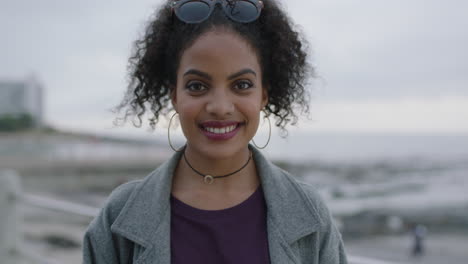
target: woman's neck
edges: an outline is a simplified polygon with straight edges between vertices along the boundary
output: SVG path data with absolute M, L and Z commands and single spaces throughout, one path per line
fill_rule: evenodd
M 182 157 L 179 161 L 173 180 L 173 191 L 194 191 L 204 193 L 220 193 L 232 191 L 237 192 L 242 192 L 254 190 L 258 187 L 259 180 L 253 159 L 251 159 L 245 167 L 233 175 L 221 178 L 215 178 L 212 184 L 205 183 L 203 177 L 193 170 L 194 169 L 205 175 L 219 176 L 228 174 L 236 171 L 243 167 L 249 159 L 250 151 L 247 147 L 229 157 L 220 158 L 207 156 L 197 152 L 187 146 L 184 153 L 189 164 Z

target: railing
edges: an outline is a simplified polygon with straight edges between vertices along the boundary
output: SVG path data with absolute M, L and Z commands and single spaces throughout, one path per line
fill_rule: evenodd
M 37 195 L 27 194 L 22 194 L 22 201 L 30 205 L 50 210 L 55 210 L 67 213 L 76 214 L 76 215 L 85 216 L 93 218 L 98 214 L 99 210 L 98 208 L 82 205 L 76 203 L 64 201 L 60 201 L 56 199 L 41 196 Z
M 23 203 L 48 210 L 52 210 L 94 218 L 98 213 L 100 209 L 79 204 L 31 194 L 23 194 L 21 191 L 19 177 L 14 171 L 0 171 L 0 260 L 4 263 L 12 264 L 23 263 L 22 259 L 26 258 L 34 263 L 47 264 L 59 264 L 58 261 L 44 257 L 30 249 L 24 248 L 21 244 L 21 233 L 19 229 L 19 225 L 21 221 L 18 211 L 19 204 Z M 348 262 L 351 264 L 398 264 L 394 262 L 390 262 L 359 256 L 348 255 Z
M 347 255 L 349 264 L 404 264 L 400 262 L 399 263 L 391 262 L 384 261 L 371 258 L 364 257 L 360 256 Z

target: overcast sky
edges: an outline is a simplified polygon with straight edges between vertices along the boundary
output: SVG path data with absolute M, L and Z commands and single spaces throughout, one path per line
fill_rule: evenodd
M 313 85 L 312 122 L 301 122 L 301 130 L 344 132 L 462 133 L 468 133 L 468 18 L 468 1 L 460 0 L 340 0 L 324 0 L 320 1 L 289 0 L 282 2 L 292 18 L 306 34 L 311 46 L 311 59 L 320 77 Z M 46 88 L 46 119 L 56 127 L 108 133 L 138 133 L 134 130 L 112 128 L 112 114 L 107 110 L 119 102 L 126 87 L 126 64 L 133 42 L 141 32 L 146 21 L 161 0 L 118 1 L 72 0 L 17 0 L 2 2 L 0 6 L 0 78 L 9 80 L 22 79 L 34 72 Z

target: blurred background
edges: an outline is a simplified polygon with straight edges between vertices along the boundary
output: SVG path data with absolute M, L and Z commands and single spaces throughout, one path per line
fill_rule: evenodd
M 280 1 L 310 43 L 311 62 L 316 68 L 318 77 L 313 80 L 310 86 L 312 96 L 310 117 L 301 119 L 296 127 L 290 127 L 286 139 L 275 129 L 269 145 L 263 152 L 272 160 L 301 179 L 316 186 L 330 207 L 343 234 L 347 251 L 354 256 L 404 263 L 466 263 L 468 238 L 468 50 L 468 16 L 468 2 L 461 0 L 394 0 L 302 1 Z M 94 213 L 93 208 L 101 207 L 110 191 L 123 182 L 144 177 L 172 154 L 166 139 L 166 124 L 163 120 L 154 132 L 147 127 L 133 128 L 131 123 L 119 128 L 112 124 L 117 115 L 109 111 L 122 100 L 128 79 L 126 68 L 133 41 L 141 36 L 146 22 L 162 0 L 122 1 L 17 0 L 0 2 L 0 220 L 0 255 L 28 255 L 26 263 L 43 263 L 39 259 L 47 259 L 51 263 L 81 263 L 81 238 Z M 259 145 L 266 141 L 268 128 L 264 123 L 255 138 Z M 181 146 L 184 140 L 178 128 L 173 134 Z

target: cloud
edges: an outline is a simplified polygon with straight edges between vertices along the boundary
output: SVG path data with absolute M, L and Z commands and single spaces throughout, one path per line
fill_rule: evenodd
M 468 120 L 468 96 L 464 97 L 444 97 L 438 98 L 430 97 L 394 99 L 390 100 L 358 100 L 350 102 L 349 100 L 321 102 L 312 105 L 311 112 L 312 121 L 302 119 L 299 128 L 311 131 L 330 131 L 337 132 L 341 131 L 352 132 L 404 133 L 468 133 L 468 122 L 463 122 L 463 120 Z
M 290 12 L 309 37 L 313 51 L 313 60 L 320 76 L 326 80 L 327 86 L 321 88 L 333 99 L 347 99 L 418 96 L 467 95 L 468 71 L 468 53 L 465 48 L 468 44 L 468 31 L 459 30 L 468 27 L 468 20 L 463 10 L 468 9 L 468 3 L 461 1 L 450 3 L 437 1 L 288 1 Z

